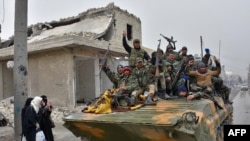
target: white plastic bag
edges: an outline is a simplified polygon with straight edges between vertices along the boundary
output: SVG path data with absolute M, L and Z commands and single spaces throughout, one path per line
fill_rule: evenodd
M 22 137 L 21 141 L 26 141 L 26 138 L 23 134 Z
M 42 130 L 38 130 L 36 134 L 36 141 L 46 141 L 45 136 Z

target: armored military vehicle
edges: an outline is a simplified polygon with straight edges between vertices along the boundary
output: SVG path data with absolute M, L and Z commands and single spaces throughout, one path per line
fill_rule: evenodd
M 220 109 L 215 106 L 214 102 L 208 99 L 203 99 L 188 101 L 184 98 L 179 98 L 168 100 L 159 100 L 156 105 L 146 105 L 138 109 L 124 112 L 114 112 L 107 114 L 78 113 L 67 116 L 64 120 L 65 121 L 64 126 L 70 130 L 75 136 L 80 137 L 84 140 L 95 141 L 223 141 L 223 125 L 230 124 L 232 123 L 232 117 L 233 107 L 229 104 L 224 104 L 223 99 L 215 96 L 216 101 L 221 105 L 223 109 Z

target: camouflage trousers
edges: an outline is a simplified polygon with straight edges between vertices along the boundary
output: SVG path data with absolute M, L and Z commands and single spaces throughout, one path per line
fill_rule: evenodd
M 223 80 L 221 78 L 217 77 L 212 77 L 212 82 L 215 89 L 220 89 L 223 85 Z
M 224 100 L 229 100 L 230 91 L 230 87 L 229 89 L 226 85 L 223 85 L 219 88 L 221 89 L 216 89 L 216 91 L 220 97 L 221 96 Z
M 191 84 L 190 85 L 190 91 L 193 92 L 203 92 L 207 94 L 214 94 L 214 90 L 213 86 L 209 86 L 203 87 L 197 85 L 197 83 L 193 83 Z
M 156 91 L 157 91 L 157 89 L 155 85 L 156 84 L 151 84 L 149 85 L 145 88 L 141 88 L 137 91 L 132 92 L 131 96 L 132 95 L 136 97 L 138 97 L 140 95 L 145 95 L 145 96 L 149 95 L 154 96 Z
M 158 86 L 161 86 L 161 89 L 166 90 L 166 84 L 165 77 L 163 73 L 160 73 L 158 77 L 158 80 L 160 81 L 157 81 L 155 85 Z M 161 84 L 159 85 L 158 83 L 159 83 Z
M 168 94 L 170 91 L 175 92 L 173 94 L 177 92 L 179 87 L 182 85 L 185 85 L 185 80 L 182 78 L 181 78 L 178 80 L 177 81 L 174 87 L 172 85 L 172 81 L 166 81 L 166 90 Z

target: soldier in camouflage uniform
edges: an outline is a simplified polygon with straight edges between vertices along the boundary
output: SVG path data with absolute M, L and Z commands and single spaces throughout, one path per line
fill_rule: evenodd
M 136 96 L 135 98 L 135 96 L 139 88 L 138 82 L 136 78 L 132 75 L 132 69 L 131 71 L 130 67 L 124 67 L 123 70 L 123 77 L 120 79 L 118 79 L 116 80 L 118 84 L 118 89 L 116 91 L 117 94 L 115 95 L 122 96 L 128 96 L 130 99 L 130 101 L 128 102 L 130 106 L 135 105 Z
M 187 87 L 191 88 L 190 89 L 190 91 L 195 92 L 199 91 L 200 90 L 197 86 L 197 82 L 195 77 L 193 76 L 189 76 L 188 81 Z M 197 69 L 197 62 L 195 62 L 193 55 L 188 55 L 187 58 L 188 58 L 187 67 L 185 71 L 186 72 L 187 72 L 187 68 L 191 71 L 196 71 Z
M 157 91 L 156 84 L 155 72 L 155 68 L 150 66 L 148 67 L 144 66 L 144 63 L 142 58 L 138 57 L 136 59 L 136 66 L 133 70 L 133 75 L 137 78 L 140 89 L 141 90 L 141 94 L 145 94 L 145 92 L 148 93 L 147 98 L 145 102 L 145 104 L 154 104 L 156 103 L 152 101 L 156 91 Z M 138 96 L 139 92 L 137 95 Z
M 112 72 L 108 66 L 103 67 L 103 70 L 113 84 L 113 88 L 118 88 L 118 81 L 116 80 L 120 80 L 123 76 L 123 67 L 122 65 L 118 65 L 117 68 L 117 72 Z
M 179 52 L 174 51 L 174 48 L 171 43 L 169 43 L 166 48 L 165 57 L 163 58 L 167 58 L 169 54 L 170 53 L 174 54 L 174 56 L 175 60 L 180 61 L 182 60 L 182 58 L 179 53 Z
M 183 73 L 180 73 L 179 77 L 178 75 L 177 77 L 177 73 L 174 69 L 173 65 L 168 62 L 166 62 L 164 71 L 164 75 L 166 84 L 166 93 L 171 96 L 173 95 L 177 95 L 178 89 L 179 86 L 184 85 L 185 85 L 185 79 L 183 79 Z M 174 79 L 176 79 L 176 84 L 173 84 Z
M 127 43 L 126 38 L 126 34 L 127 33 L 123 32 L 123 46 L 125 50 L 129 53 L 129 66 L 132 68 L 136 67 L 135 66 L 137 56 L 138 57 L 140 57 L 148 61 L 150 60 L 150 56 L 148 54 L 145 50 L 141 48 L 140 44 L 140 40 L 139 39 L 135 39 L 133 42 L 133 44 L 134 48 L 131 48 Z
M 156 84 L 158 92 L 161 96 L 161 98 L 163 98 L 166 92 L 166 85 L 164 73 L 164 67 L 165 65 L 163 63 L 163 58 L 164 54 L 163 50 L 160 49 L 159 52 L 158 56 L 159 60 L 159 66 L 158 64 L 159 72 L 159 73 L 157 77 L 158 79 L 156 80 L 157 84 Z M 151 55 L 151 63 L 154 67 L 156 62 L 156 57 L 157 53 L 155 50 Z
M 175 73 L 173 69 L 173 65 L 168 62 L 166 62 L 164 72 L 165 81 L 166 85 L 166 93 L 170 94 L 172 89 L 172 84 L 171 86 L 172 83 L 173 78 L 174 80 L 175 74 Z
M 186 46 L 183 46 L 181 50 L 179 51 L 179 55 L 181 59 L 181 60 L 186 61 L 187 61 L 188 58 L 186 57 L 188 57 L 187 52 L 188 51 Z
M 173 67 L 173 69 L 177 70 L 176 71 L 180 68 L 182 61 L 177 61 L 175 57 L 174 53 L 171 52 L 170 54 L 169 52 L 167 58 L 163 60 L 164 64 L 168 63 L 167 62 L 171 64 Z

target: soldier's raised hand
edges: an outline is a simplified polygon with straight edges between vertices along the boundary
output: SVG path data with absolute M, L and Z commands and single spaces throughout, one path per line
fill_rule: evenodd
M 126 34 L 127 35 L 125 31 L 124 30 L 122 34 L 124 38 L 125 36 L 126 38 Z

